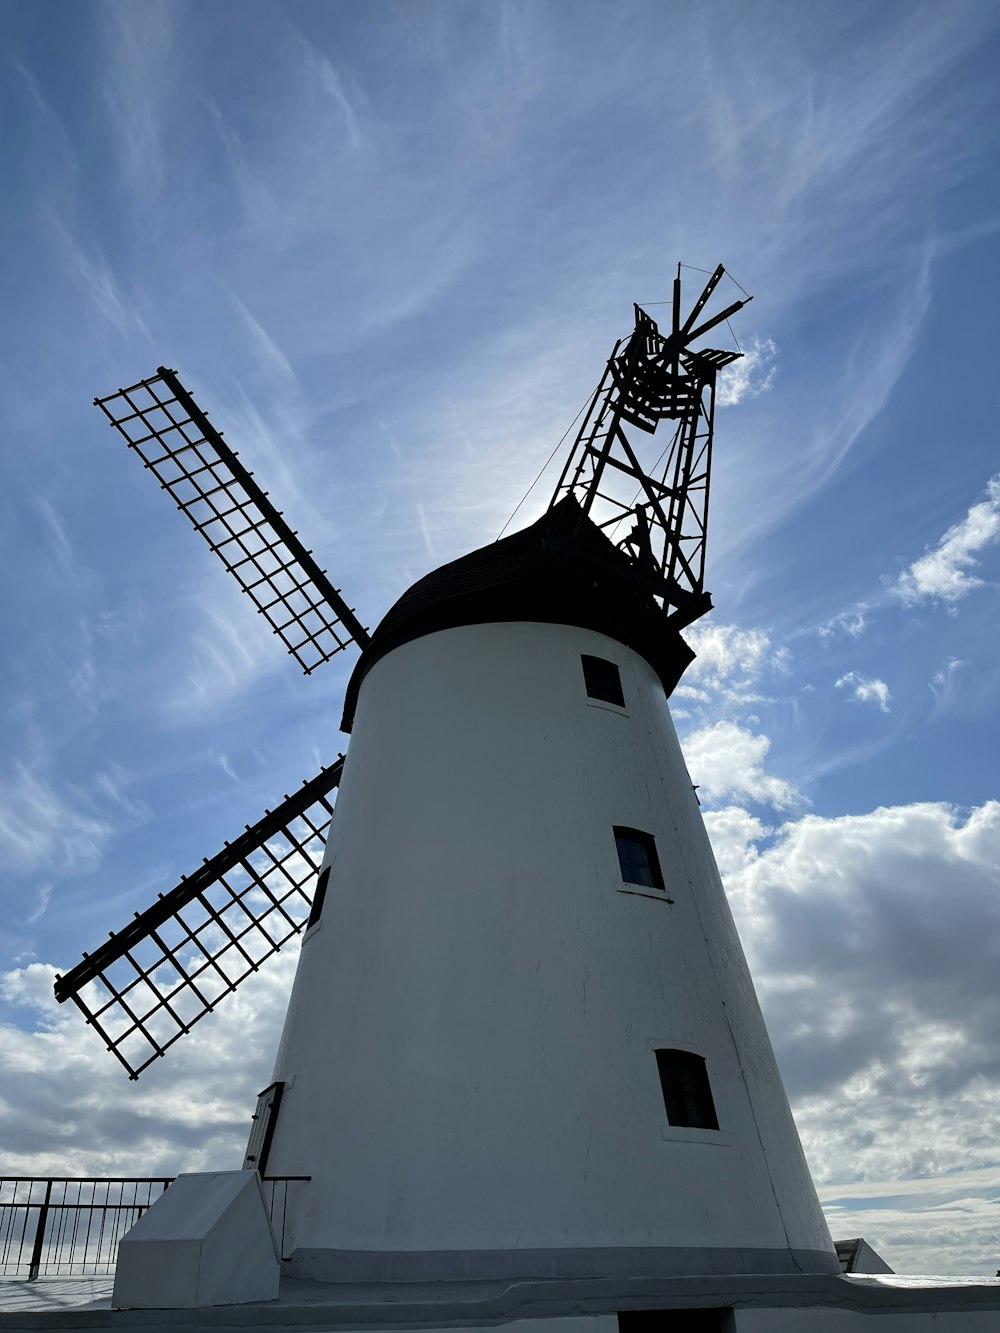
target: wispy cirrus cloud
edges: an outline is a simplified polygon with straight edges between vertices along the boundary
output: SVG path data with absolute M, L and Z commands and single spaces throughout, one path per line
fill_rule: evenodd
M 939 717 L 951 710 L 955 705 L 961 691 L 963 671 L 969 664 L 960 659 L 950 656 L 945 663 L 935 671 L 927 685 L 934 699 L 933 717 Z
M 735 554 L 828 484 L 861 437 L 889 403 L 924 328 L 932 290 L 932 264 L 938 252 L 934 210 L 908 211 L 905 203 L 933 183 L 946 189 L 968 160 L 939 113 L 941 83 L 991 27 L 983 10 L 968 24 L 944 12 L 922 7 L 869 30 L 864 52 L 852 45 L 849 65 L 839 62 L 843 50 L 832 34 L 831 61 L 821 70 L 789 67 L 777 100 L 771 70 L 742 64 L 737 71 L 728 58 L 750 38 L 749 18 L 727 24 L 702 72 L 707 92 L 703 113 L 711 161 L 756 248 L 754 253 L 727 250 L 729 266 L 756 293 L 781 304 L 794 287 L 798 303 L 806 291 L 814 312 L 853 300 L 878 315 L 862 323 L 851 321 L 856 336 L 833 349 L 811 333 L 803 340 L 770 318 L 767 325 L 784 349 L 781 418 L 769 422 L 765 448 L 753 450 L 754 469 L 733 468 L 733 485 L 755 500 L 722 543 Z M 821 356 L 823 368 L 799 402 L 796 387 L 804 366 L 789 364 L 789 348 Z M 922 148 L 918 154 L 901 148 L 914 133 Z M 724 482 L 715 515 L 730 509 Z M 950 88 L 952 106 L 959 112 L 963 95 Z M 776 395 L 768 396 L 767 408 L 776 412 Z M 778 45 L 786 59 L 792 47 Z
M 363 127 L 363 119 L 353 100 L 348 94 L 346 80 L 343 74 L 324 56 L 316 55 L 316 69 L 320 84 L 324 91 L 332 100 L 342 115 L 347 143 L 352 152 L 360 152 L 370 145 Z
M 933 247 L 929 238 L 918 255 L 914 256 L 886 287 L 878 321 L 858 327 L 849 345 L 837 349 L 838 374 L 818 377 L 805 376 L 787 393 L 767 427 L 767 439 L 753 439 L 752 468 L 735 462 L 716 484 L 716 531 L 715 558 L 725 567 L 744 558 L 746 548 L 758 545 L 779 520 L 796 511 L 831 482 L 860 438 L 887 406 L 913 353 L 922 330 L 932 294 L 931 264 Z M 742 515 L 741 523 L 733 521 L 736 511 Z M 774 408 L 773 395 L 767 409 Z
M 279 669 L 283 664 L 282 650 L 276 640 L 272 644 L 262 617 L 254 617 L 248 634 L 246 620 L 251 613 L 250 607 L 235 603 L 226 584 L 224 571 L 212 569 L 202 591 L 191 600 L 193 615 L 187 626 L 189 637 L 183 648 L 183 674 L 174 679 L 162 699 L 161 706 L 167 718 L 189 718 L 209 714 L 248 689 L 264 675 Z
M 182 12 L 165 0 L 150 0 L 139 6 L 103 6 L 101 11 L 103 46 L 103 92 L 111 141 L 115 145 L 120 176 L 131 197 L 132 205 L 146 210 L 155 205 L 169 171 L 165 133 L 169 116 L 168 91 L 178 70 L 176 38 Z
M 89 870 L 95 867 L 114 832 L 113 825 L 107 817 L 81 807 L 68 793 L 61 791 L 50 776 L 18 761 L 0 781 L 0 851 L 8 872 L 61 871 Z
M 50 882 L 41 882 L 36 887 L 36 900 L 30 911 L 24 918 L 23 924 L 27 927 L 33 926 L 41 919 L 48 907 L 52 894 L 54 885 Z
M 67 270 L 91 309 L 114 327 L 120 338 L 126 339 L 138 335 L 151 344 L 152 339 L 148 328 L 135 302 L 125 292 L 117 274 L 96 243 L 86 244 L 75 236 L 55 210 L 50 210 L 48 218 L 49 227 L 55 236 Z

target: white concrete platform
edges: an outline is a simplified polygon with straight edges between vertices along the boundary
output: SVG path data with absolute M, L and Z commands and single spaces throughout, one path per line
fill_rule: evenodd
M 1000 1329 L 1000 1280 L 959 1277 L 838 1277 L 789 1274 L 760 1276 L 549 1280 L 543 1279 L 464 1283 L 327 1284 L 284 1278 L 277 1301 L 186 1310 L 111 1310 L 111 1278 L 42 1279 L 34 1283 L 18 1280 L 0 1281 L 0 1331 L 97 1329 L 157 1331 L 239 1329 L 266 1330 L 365 1330 L 418 1328 L 424 1333 L 445 1330 L 456 1333 L 491 1327 L 514 1333 L 617 1333 L 616 1313 L 627 1310 L 675 1310 L 719 1307 L 733 1308 L 733 1333 L 876 1333 L 883 1325 L 889 1333 L 980 1333 Z
M 105 1276 L 45 1277 L 30 1282 L 25 1278 L 0 1278 L 0 1317 L 27 1311 L 57 1311 L 63 1309 L 83 1309 L 102 1308 L 109 1309 L 115 1274 Z

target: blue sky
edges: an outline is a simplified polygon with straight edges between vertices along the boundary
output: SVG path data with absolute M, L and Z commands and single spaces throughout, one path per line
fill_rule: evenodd
M 991 3 L 408 3 L 8 4 L 0 73 L 4 175 L 0 373 L 3 655 L 0 665 L 0 928 L 5 1064 L 0 1114 L 7 1170 L 142 1173 L 234 1164 L 257 1092 L 267 1082 L 294 958 L 286 955 L 133 1086 L 74 1017 L 50 1005 L 51 978 L 345 746 L 337 728 L 349 654 L 306 680 L 89 403 L 165 363 L 178 369 L 371 626 L 413 578 L 496 535 L 594 384 L 614 339 L 631 327 L 631 302 L 666 300 L 674 263 L 726 267 L 755 296 L 735 330 L 748 354 L 727 377 L 718 421 L 708 580 L 717 608 L 691 636 L 701 654 L 674 698 L 677 717 L 812 1166 L 836 1235 L 864 1234 L 899 1270 L 993 1272 L 1000 1189 L 996 981 L 1000 875 L 997 372 L 999 15 Z M 550 471 L 517 516 L 535 518 L 555 483 Z

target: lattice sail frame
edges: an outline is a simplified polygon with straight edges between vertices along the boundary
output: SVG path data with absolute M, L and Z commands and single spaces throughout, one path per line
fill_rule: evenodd
M 330 794 L 339 783 L 343 765 L 342 756 L 240 836 L 154 904 L 63 977 L 56 977 L 55 996 L 61 1002 L 71 998 L 134 1080 L 265 961 L 305 927 L 333 810 Z
M 686 320 L 681 323 L 681 272 L 674 281 L 672 328 L 665 336 L 644 309 L 636 305 L 633 334 L 615 345 L 555 489 L 550 506 L 573 493 L 585 514 L 631 557 L 637 578 L 651 590 L 677 628 L 683 628 L 711 608 L 711 597 L 703 590 L 717 372 L 743 353 L 711 349 L 690 350 L 688 344 L 735 313 L 752 298 L 741 299 L 699 325 L 697 321 L 725 271 L 721 264 L 713 273 Z M 644 467 L 626 432 L 626 424 L 651 435 L 663 419 L 677 421 L 671 440 L 651 468 Z
M 224 563 L 307 674 L 353 642 L 364 648 L 369 640 L 368 632 L 292 529 L 171 369 L 159 366 L 157 375 L 94 401 Z

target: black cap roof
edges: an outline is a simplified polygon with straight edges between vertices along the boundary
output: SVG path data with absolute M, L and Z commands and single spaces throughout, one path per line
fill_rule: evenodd
M 383 618 L 357 663 L 347 688 L 342 729 L 351 731 L 360 687 L 371 666 L 395 648 L 430 633 L 459 626 L 514 621 L 532 621 L 580 626 L 608 635 L 641 654 L 659 675 L 668 697 L 695 655 L 649 592 L 637 582 L 631 561 L 586 517 L 573 496 L 567 496 L 529 527 L 468 554 L 427 574 L 404 593 Z

